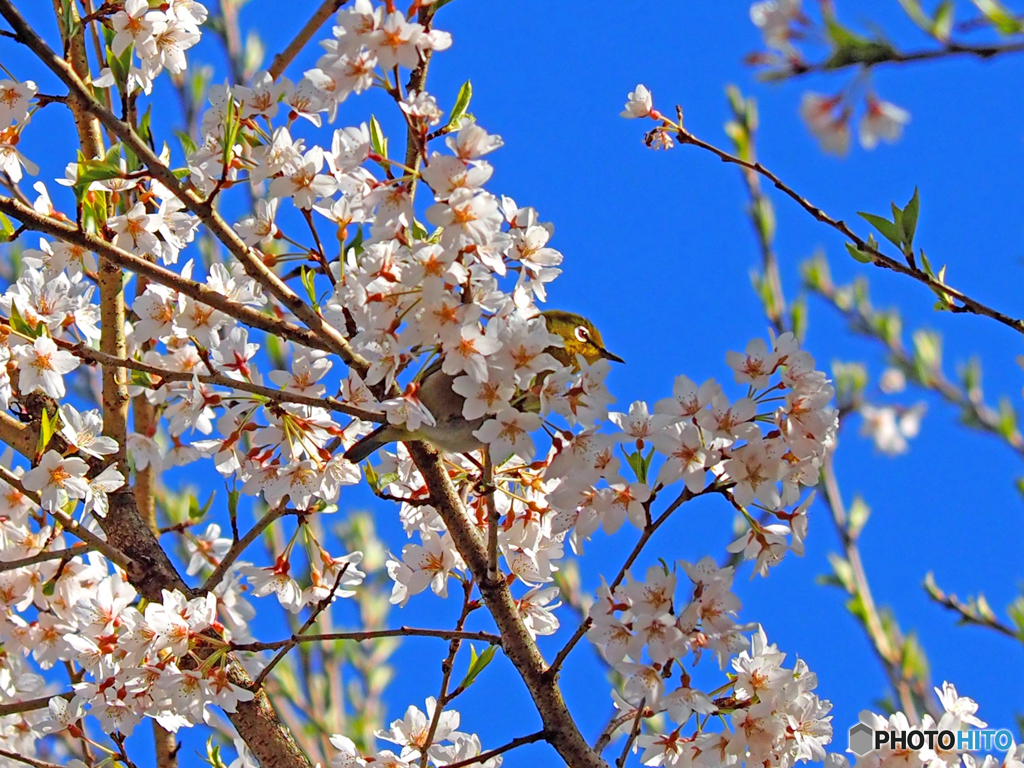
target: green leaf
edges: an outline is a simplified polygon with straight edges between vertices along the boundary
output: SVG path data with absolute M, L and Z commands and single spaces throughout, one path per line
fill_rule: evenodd
M 929 31 L 934 37 L 942 42 L 948 42 L 952 31 L 954 20 L 954 5 L 952 0 L 943 0 L 937 8 Z
M 229 165 L 234 158 L 234 146 L 236 142 L 240 128 L 240 123 L 236 106 L 233 98 L 229 97 L 227 101 L 225 119 L 225 127 L 223 141 L 223 157 L 222 159 L 224 166 Z
M 233 518 L 237 517 L 238 505 L 241 493 L 237 488 L 232 488 L 228 490 L 227 505 L 229 515 Z
M 848 560 L 835 553 L 830 553 L 828 557 L 833 569 L 833 574 L 839 585 L 846 591 L 852 595 L 855 591 L 855 580 L 852 567 Z
M 891 60 L 898 53 L 886 40 L 872 40 L 856 35 L 830 17 L 826 21 L 826 29 L 834 50 L 824 64 L 824 69 L 836 69 L 857 64 L 869 65 Z
M 387 140 L 384 135 L 381 127 L 375 116 L 371 115 L 370 122 L 371 147 L 376 154 L 383 158 L 387 158 Z
M 623 446 L 622 450 L 628 464 L 639 482 L 646 482 L 646 470 L 644 458 L 639 450 L 631 453 L 627 452 Z
M 317 301 L 315 285 L 315 271 L 305 266 L 300 266 L 301 281 L 306 290 L 311 305 L 318 306 Z
M 411 233 L 414 239 L 418 241 L 427 239 L 428 232 L 421 222 L 414 218 L 411 228 Z
M 900 4 L 909 17 L 913 20 L 916 25 L 925 32 L 930 32 L 933 28 L 933 21 L 924 11 L 920 4 L 920 0 L 899 0 Z
M 61 0 L 61 5 L 60 14 L 62 38 L 66 43 L 78 34 L 81 29 L 81 23 L 73 9 L 72 0 Z
M 467 688 L 471 685 L 479 675 L 492 661 L 497 649 L 495 645 L 488 646 L 481 654 L 477 655 L 475 647 L 471 645 L 471 663 L 466 675 L 458 687 L 463 689 Z
M 19 333 L 34 339 L 42 335 L 42 329 L 43 325 L 41 321 L 34 327 L 30 326 L 18 310 L 16 301 L 12 300 L 10 314 L 10 324 L 13 329 Z
M 152 102 L 147 106 L 140 119 L 137 132 L 152 148 L 154 145 L 151 122 L 152 122 Z
M 133 46 L 129 46 L 122 52 L 121 56 L 115 56 L 111 48 L 108 43 L 107 50 L 107 61 L 119 91 L 123 94 L 127 95 L 128 91 L 127 85 L 131 67 L 131 62 Z
M 1024 636 L 1024 597 L 1018 597 L 1007 609 L 1007 613 L 1019 636 Z
M 197 149 L 195 142 L 189 134 L 180 130 L 175 130 L 174 133 L 179 139 L 182 149 L 186 156 L 194 154 Z
M 39 438 L 37 449 L 37 455 L 41 455 L 46 451 L 47 447 L 57 430 L 59 420 L 56 415 L 51 419 L 48 409 L 43 408 L 41 414 L 41 420 Z
M 0 213 L 0 243 L 5 243 L 9 242 L 13 239 L 15 228 L 10 220 L 4 214 Z
M 859 495 L 854 497 L 849 509 L 848 518 L 848 527 L 849 535 L 856 540 L 870 516 L 870 508 Z
M 446 127 L 452 130 L 459 129 L 461 118 L 465 115 L 473 95 L 471 80 L 467 80 L 461 87 Z
M 380 488 L 379 477 L 371 464 L 367 462 L 364 468 L 364 475 L 370 488 L 375 492 L 379 492 Z
M 920 203 L 919 196 L 919 189 L 915 186 L 915 191 L 911 199 L 907 204 L 902 213 L 900 221 L 905 239 L 905 244 L 908 249 L 912 247 L 914 237 L 918 220 Z
M 902 227 L 880 216 L 864 212 L 859 212 L 858 215 L 862 217 L 878 230 L 885 238 L 898 247 L 902 248 L 903 242 L 902 231 Z
M 1008 35 L 1016 34 L 1022 30 L 1022 23 L 1016 19 L 1014 15 L 996 0 L 971 0 L 999 32 Z
M 146 388 L 153 388 L 153 378 L 146 372 L 136 370 L 132 370 L 130 373 L 130 379 L 129 383 L 134 386 L 140 386 Z
M 349 250 L 354 250 L 355 255 L 358 257 L 363 251 L 363 245 L 364 237 L 362 227 L 357 227 L 355 234 L 351 240 L 344 246 L 344 254 L 348 254 Z M 344 263 L 344 259 L 342 259 L 342 263 Z
M 212 505 L 216 492 L 213 491 L 203 506 L 199 508 L 198 499 L 194 496 L 189 496 L 189 519 L 194 520 L 200 520 L 207 514 Z
M 857 261 L 861 263 L 874 263 L 874 255 L 861 251 L 857 247 L 850 243 L 845 243 L 846 247 L 851 256 Z
M 919 256 L 922 266 L 923 271 L 930 276 L 934 276 L 934 272 L 931 266 L 930 262 L 922 248 L 919 252 Z

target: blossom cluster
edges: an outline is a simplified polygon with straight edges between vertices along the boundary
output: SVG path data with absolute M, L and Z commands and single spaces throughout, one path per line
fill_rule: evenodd
M 411 704 L 407 709 L 403 718 L 392 722 L 387 730 L 378 730 L 375 735 L 379 738 L 401 747 L 398 753 L 390 749 L 382 749 L 369 754 L 362 754 L 351 739 L 339 734 L 331 736 L 331 742 L 339 751 L 331 760 L 331 768 L 366 768 L 370 766 L 386 765 L 395 768 L 412 768 L 426 758 L 430 765 L 441 766 L 468 761 L 482 754 L 481 743 L 478 735 L 457 731 L 462 717 L 455 709 L 448 709 L 437 715 L 437 724 L 431 733 L 431 725 L 435 717 L 437 702 L 434 697 L 427 697 L 424 711 Z M 499 768 L 504 759 L 498 755 L 475 763 L 483 768 Z

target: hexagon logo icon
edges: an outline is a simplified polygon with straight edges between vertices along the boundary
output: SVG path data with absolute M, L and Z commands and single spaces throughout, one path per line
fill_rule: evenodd
M 859 723 L 849 729 L 849 750 L 859 757 L 861 757 L 872 751 L 873 745 L 873 737 L 872 730 L 866 723 Z

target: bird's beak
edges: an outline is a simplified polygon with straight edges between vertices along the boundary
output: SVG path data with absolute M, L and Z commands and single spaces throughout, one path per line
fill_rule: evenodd
M 602 347 L 600 350 L 601 357 L 608 360 L 619 363 L 626 363 L 623 359 Z

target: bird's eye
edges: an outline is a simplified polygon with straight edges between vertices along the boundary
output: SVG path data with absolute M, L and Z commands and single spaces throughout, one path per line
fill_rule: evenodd
M 575 335 L 577 339 L 582 342 L 586 342 L 590 339 L 589 332 L 585 326 L 577 326 L 575 329 Z

